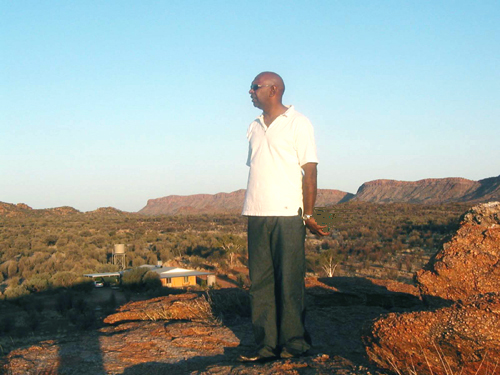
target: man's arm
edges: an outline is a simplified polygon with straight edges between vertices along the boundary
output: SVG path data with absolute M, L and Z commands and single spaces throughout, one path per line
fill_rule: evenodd
M 314 212 L 314 206 L 316 198 L 317 192 L 317 163 L 307 163 L 302 166 L 304 172 L 303 181 L 303 199 L 304 215 L 312 215 Z M 328 226 L 322 226 L 318 225 L 313 217 L 304 222 L 312 233 L 317 235 L 324 236 L 330 234 L 322 230 Z

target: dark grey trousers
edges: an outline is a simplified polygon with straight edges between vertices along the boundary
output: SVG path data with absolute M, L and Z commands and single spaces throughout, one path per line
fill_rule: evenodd
M 304 249 L 305 235 L 305 228 L 301 216 L 285 217 L 270 217 L 248 216 L 248 240 L 249 268 L 251 284 L 250 290 L 253 328 L 256 341 L 259 350 L 275 350 L 285 347 L 292 351 L 302 353 L 310 348 L 308 336 L 304 326 L 305 312 L 305 287 L 304 283 L 305 269 L 305 253 Z

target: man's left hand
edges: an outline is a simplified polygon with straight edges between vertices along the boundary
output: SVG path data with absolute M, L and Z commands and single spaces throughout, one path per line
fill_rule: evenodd
M 321 226 L 315 221 L 314 217 L 312 217 L 305 221 L 305 224 L 312 234 L 318 235 L 321 236 L 327 236 L 331 233 L 327 232 L 325 232 L 322 230 L 328 227 L 326 226 L 327 225 Z

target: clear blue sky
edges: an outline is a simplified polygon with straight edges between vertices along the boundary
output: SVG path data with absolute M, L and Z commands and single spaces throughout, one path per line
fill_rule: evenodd
M 5 1 L 0 1 L 0 201 L 11 203 L 23 202 L 37 209 L 67 205 L 86 211 L 109 205 L 127 211 L 137 211 L 146 205 L 147 199 L 172 195 L 229 192 L 246 187 L 247 126 L 260 112 L 252 106 L 247 90 L 257 73 L 268 69 L 282 75 L 288 88 L 283 100 L 310 118 L 315 128 L 319 158 L 319 187 L 337 189 L 354 193 L 363 182 L 381 178 L 412 181 L 427 178 L 462 177 L 474 180 L 500 175 L 500 2 L 496 1 L 87 1 Z

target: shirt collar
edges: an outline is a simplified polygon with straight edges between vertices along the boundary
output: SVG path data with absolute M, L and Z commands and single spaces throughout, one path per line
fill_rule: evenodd
M 291 115 L 295 110 L 293 105 L 286 105 L 284 106 L 288 108 L 283 114 L 279 115 L 282 116 L 287 117 Z M 263 116 L 263 112 L 257 119 L 258 120 L 262 123 L 260 124 L 264 124 Z

